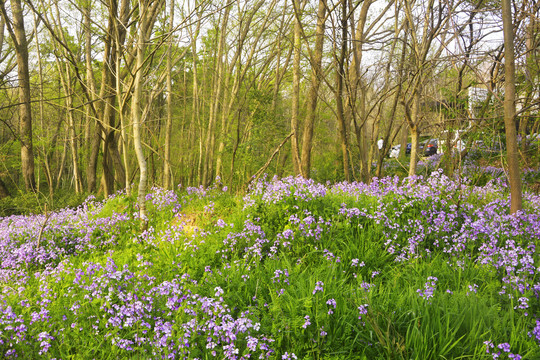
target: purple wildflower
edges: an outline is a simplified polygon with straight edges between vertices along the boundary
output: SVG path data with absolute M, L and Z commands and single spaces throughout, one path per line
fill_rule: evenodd
M 323 292 L 324 290 L 323 285 L 324 287 L 324 283 L 321 281 L 317 281 L 314 289 L 312 293 L 314 295 L 318 292 Z
M 307 326 L 311 325 L 310 318 L 309 314 L 308 316 L 307 314 L 304 318 L 305 320 L 304 325 L 303 323 L 302 328 L 306 329 L 307 327 Z

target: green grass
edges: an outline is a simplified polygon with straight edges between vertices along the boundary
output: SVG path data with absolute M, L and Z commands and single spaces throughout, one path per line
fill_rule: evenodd
M 167 356 L 207 359 L 225 358 L 224 337 L 213 356 L 208 344 L 220 338 L 204 328 L 209 322 L 222 320 L 224 315 L 260 324 L 246 332 L 238 332 L 233 342 L 239 355 L 248 354 L 278 359 L 292 353 L 302 359 L 492 359 L 485 342 L 510 345 L 511 353 L 501 352 L 501 359 L 517 353 L 525 359 L 540 359 L 538 343 L 528 334 L 533 330 L 540 306 L 531 286 L 522 292 L 505 283 L 506 270 L 478 262 L 483 236 L 466 244 L 462 253 L 444 250 L 443 240 L 468 229 L 466 219 L 474 216 L 475 211 L 500 196 L 468 203 L 477 195 L 453 192 L 423 197 L 394 191 L 379 195 L 327 191 L 326 195 L 301 200 L 302 186 L 291 185 L 292 193 L 274 201 L 252 194 L 253 205 L 246 207 L 243 199 L 215 188 L 203 194 L 181 192 L 177 200 L 166 203 L 167 193 L 156 189 L 149 203 L 150 231 L 140 235 L 137 222 L 131 217 L 109 229 L 92 232 L 93 243 L 115 235 L 117 242 L 104 248 L 99 246 L 76 255 L 63 257 L 52 266 L 39 269 L 39 276 L 29 276 L 19 292 L 16 283 L 3 280 L 2 302 L 19 315 L 28 328 L 25 340 L 15 343 L 5 318 L 0 321 L 2 355 L 14 348 L 20 358 L 159 358 Z M 120 195 L 102 205 L 94 203 L 90 220 L 113 218 L 118 213 L 136 212 L 134 199 Z M 157 329 L 162 319 L 171 324 L 169 341 L 186 338 L 191 346 L 175 353 L 166 347 L 159 348 L 143 340 L 139 345 L 135 339 L 156 337 L 161 334 Z M 132 325 L 126 326 L 125 317 L 115 322 L 122 307 L 134 306 L 138 301 L 149 306 L 148 317 L 136 318 Z M 431 224 L 425 211 L 453 214 L 454 225 L 445 230 Z M 173 293 L 165 291 L 160 295 L 155 288 L 175 283 L 181 288 L 178 296 L 194 296 L 180 304 L 178 309 L 171 307 Z M 525 249 L 538 241 L 526 232 L 517 237 L 495 234 L 501 246 L 510 238 Z M 273 353 L 260 349 L 249 351 L 248 336 L 271 339 L 268 343 Z M 418 251 L 401 259 L 398 254 L 409 246 L 409 240 L 420 234 Z M 51 347 L 44 353 L 37 336 L 44 331 L 52 334 Z M 186 328 L 191 320 L 203 327 L 187 337 Z M 357 207 L 364 215 L 347 217 L 341 211 Z M 115 344 L 119 338 L 135 342 L 126 350 Z M 49 319 L 30 321 L 45 307 Z M 529 297 L 528 309 L 518 308 L 518 298 Z M 536 271 L 526 276 L 529 285 L 538 283 Z M 212 299 L 216 307 L 205 308 L 204 299 Z M 470 206 L 456 207 L 458 197 Z M 432 285 L 432 296 L 420 296 Z M 537 253 L 532 251 L 533 262 L 538 267 Z

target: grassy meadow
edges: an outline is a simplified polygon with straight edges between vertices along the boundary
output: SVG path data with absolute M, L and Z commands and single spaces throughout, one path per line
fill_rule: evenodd
M 449 179 L 438 170 L 429 176 L 403 180 L 387 177 L 368 184 L 354 183 L 322 184 L 300 178 L 266 179 L 253 184 L 244 196 L 232 194 L 223 186 L 169 190 L 154 188 L 148 195 L 149 229 L 141 234 L 134 198 L 121 193 L 102 202 L 89 197 L 80 207 L 37 215 L 0 217 L 0 357 L 8 359 L 441 359 L 540 359 L 540 290 L 538 244 L 540 237 L 540 195 L 525 193 L 525 211 L 510 217 L 507 185 L 494 179 L 479 187 L 467 181 Z

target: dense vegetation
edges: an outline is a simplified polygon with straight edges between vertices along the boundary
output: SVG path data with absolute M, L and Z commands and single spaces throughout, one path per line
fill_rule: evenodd
M 0 4 L 0 357 L 68 359 L 166 358 L 375 359 L 540 359 L 540 289 L 537 244 L 540 234 L 540 134 L 539 108 L 540 2 L 531 0 L 473 1 L 242 0 L 222 1 L 129 0 L 79 1 L 11 0 Z
M 514 83 L 516 114 L 507 117 L 522 139 L 539 132 L 540 25 L 538 1 L 514 0 L 509 24 L 514 36 L 514 46 L 504 45 L 501 27 L 503 1 L 419 0 L 360 1 L 356 0 L 233 0 L 225 3 L 215 0 L 178 1 L 174 0 L 82 0 L 11 0 L 0 7 L 0 198 L 25 192 L 43 193 L 51 198 L 67 193 L 110 195 L 122 189 L 133 192 L 140 183 L 143 192 L 155 185 L 163 187 L 210 185 L 218 175 L 232 190 L 242 189 L 252 176 L 267 173 L 282 177 L 300 175 L 320 181 L 370 181 L 371 177 L 391 175 L 382 166 L 392 146 L 411 144 L 412 157 L 400 159 L 414 176 L 414 167 L 423 154 L 416 143 L 460 132 L 472 151 L 477 140 L 488 146 L 508 146 L 516 140 L 515 134 L 506 141 L 503 105 L 506 83 Z M 523 143 L 509 155 L 519 156 L 522 167 L 538 167 L 538 154 Z M 459 161 L 444 160 L 445 166 L 459 168 Z M 515 64 L 514 82 L 505 65 Z M 504 51 L 509 48 L 515 51 L 513 62 Z
M 496 178 L 479 187 L 466 180 L 454 180 L 437 171 L 427 178 L 384 178 L 368 184 L 356 183 L 322 184 L 300 178 L 268 179 L 253 183 L 244 198 L 233 194 L 219 183 L 210 188 L 188 188 L 170 192 L 156 187 L 147 195 L 149 228 L 141 234 L 135 198 L 120 193 L 102 202 L 89 197 L 82 206 L 39 215 L 6 217 L 0 220 L 0 280 L 3 288 L 0 297 L 0 352 L 4 358 L 153 358 L 388 359 L 538 359 L 540 355 L 540 302 L 539 261 L 536 248 L 540 233 L 540 196 L 525 192 L 523 211 L 510 216 L 507 183 Z

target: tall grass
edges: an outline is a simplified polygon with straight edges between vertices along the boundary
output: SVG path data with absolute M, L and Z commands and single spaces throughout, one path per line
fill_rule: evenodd
M 527 196 L 527 211 L 510 217 L 506 188 L 492 184 L 480 188 L 457 182 L 436 173 L 429 177 L 403 180 L 384 178 L 369 185 L 353 183 L 319 184 L 299 178 L 274 179 L 256 183 L 242 199 L 219 188 L 191 188 L 176 192 L 154 189 L 147 197 L 151 219 L 148 232 L 138 233 L 135 200 L 121 194 L 100 203 L 89 199 L 80 209 L 57 211 L 46 220 L 43 216 L 13 216 L 0 219 L 0 282 L 3 288 L 0 297 L 0 352 L 4 358 L 161 358 L 236 359 L 259 358 L 286 359 L 540 359 L 540 321 L 537 241 L 540 237 L 540 205 L 537 197 Z

